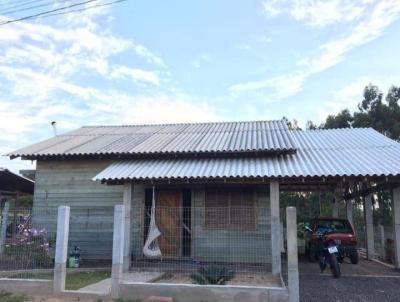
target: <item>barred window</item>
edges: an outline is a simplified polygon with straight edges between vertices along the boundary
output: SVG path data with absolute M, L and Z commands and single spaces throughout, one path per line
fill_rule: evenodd
M 252 190 L 246 189 L 209 189 L 206 191 L 205 202 L 205 227 L 212 229 L 241 229 L 254 230 L 256 225 L 254 201 L 254 195 Z

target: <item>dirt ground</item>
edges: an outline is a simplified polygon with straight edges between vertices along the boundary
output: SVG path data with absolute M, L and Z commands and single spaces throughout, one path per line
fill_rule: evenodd
M 233 279 L 227 282 L 227 285 L 258 286 L 274 287 L 278 287 L 282 286 L 280 278 L 274 277 L 270 275 L 266 274 L 244 273 L 236 274 L 236 275 Z M 162 283 L 183 284 L 193 284 L 193 282 L 189 275 L 185 274 L 167 274 L 164 277 L 157 280 L 157 283 Z

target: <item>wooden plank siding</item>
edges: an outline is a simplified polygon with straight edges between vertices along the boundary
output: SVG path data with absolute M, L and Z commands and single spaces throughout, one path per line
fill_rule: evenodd
M 37 160 L 36 181 L 34 195 L 33 224 L 44 226 L 52 234 L 56 229 L 56 208 L 60 205 L 67 205 L 71 207 L 69 250 L 76 245 L 82 249 L 82 259 L 111 259 L 112 253 L 113 205 L 122 203 L 123 186 L 106 186 L 91 180 L 95 175 L 108 166 L 111 162 L 104 160 L 80 161 L 51 161 Z
M 205 189 L 197 189 L 192 191 L 192 204 L 194 205 L 192 218 L 194 217 L 192 222 L 193 228 L 192 235 L 194 239 L 192 243 L 193 257 L 201 261 L 209 259 L 219 262 L 252 263 L 257 263 L 270 264 L 271 260 L 270 243 L 270 214 L 269 192 L 267 188 L 255 188 L 254 193 L 254 197 L 256 216 L 256 225 L 255 230 L 233 229 L 210 229 L 204 226 L 204 215 Z
M 103 160 L 38 160 L 37 165 L 36 180 L 34 196 L 34 223 L 46 226 L 49 231 L 55 231 L 56 223 L 56 208 L 60 205 L 70 205 L 71 211 L 69 249 L 77 244 L 82 250 L 82 259 L 111 259 L 112 252 L 113 208 L 116 204 L 121 204 L 123 196 L 123 186 L 119 185 L 111 186 L 92 181 L 94 176 L 109 165 L 111 161 Z M 269 264 L 271 260 L 270 245 L 270 218 L 269 185 L 259 186 L 254 186 L 254 201 L 256 209 L 256 226 L 254 230 L 223 230 L 207 229 L 204 225 L 204 213 L 205 187 L 197 185 L 192 189 L 191 200 L 192 207 L 191 224 L 191 258 L 201 261 L 209 260 L 218 261 L 257 263 Z M 145 189 L 152 188 L 141 184 L 135 185 L 133 190 L 132 213 L 132 251 L 134 259 L 143 259 L 142 249 L 144 242 Z M 184 187 L 189 189 L 189 184 Z

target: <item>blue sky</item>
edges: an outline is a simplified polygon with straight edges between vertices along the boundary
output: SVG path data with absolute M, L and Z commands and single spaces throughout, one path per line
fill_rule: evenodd
M 362 96 L 363 87 L 372 81 L 385 91 L 392 85 L 400 85 L 400 68 L 399 64 L 400 0 L 312 0 L 184 1 L 127 1 L 119 4 L 78 13 L 14 23 L 0 27 L 0 150 L 2 154 L 52 136 L 51 121 L 56 120 L 59 133 L 90 124 L 124 124 L 170 122 L 277 119 L 283 116 L 298 120 L 302 126 L 310 119 L 319 124 L 330 114 L 345 108 L 355 109 Z M 10 161 L 3 156 L 0 165 L 16 170 L 30 166 L 18 160 Z M 0 8 L 0 13 L 5 12 L 8 5 L 5 1 Z M 2 19 L 19 17 L 20 15 L 4 15 Z M 56 1 L 54 7 L 62 5 Z

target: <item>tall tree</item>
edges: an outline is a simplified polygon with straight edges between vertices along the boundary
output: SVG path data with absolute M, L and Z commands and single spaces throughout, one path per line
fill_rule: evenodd
M 340 112 L 336 115 L 329 115 L 327 118 L 325 123 L 321 125 L 321 128 L 325 129 L 342 128 L 347 128 L 351 127 L 353 121 L 353 117 L 348 109 L 345 109 Z
M 352 113 L 347 109 L 343 110 L 335 115 L 329 115 L 324 123 L 319 127 L 324 129 L 341 128 L 346 128 L 353 127 L 357 128 L 362 127 L 371 127 L 389 137 L 396 140 L 400 140 L 400 107 L 399 103 L 400 99 L 400 87 L 392 86 L 386 95 L 383 94 L 377 86 L 370 84 L 364 88 L 363 98 L 358 105 L 358 111 Z

